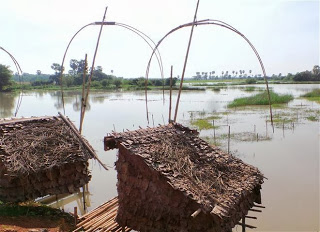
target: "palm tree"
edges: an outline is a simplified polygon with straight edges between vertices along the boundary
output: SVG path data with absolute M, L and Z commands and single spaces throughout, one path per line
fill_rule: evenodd
M 222 78 L 224 74 L 224 71 L 222 71 Z
M 250 75 L 251 77 L 252 70 L 249 70 Z

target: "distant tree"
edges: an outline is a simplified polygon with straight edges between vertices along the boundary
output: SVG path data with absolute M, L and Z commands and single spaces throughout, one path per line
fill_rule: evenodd
M 51 66 L 51 67 L 55 72 L 55 74 L 50 76 L 49 79 L 51 81 L 55 83 L 56 84 L 60 84 L 60 79 L 59 81 L 60 74 L 62 70 L 62 69 L 61 65 L 57 63 L 53 63 Z
M 122 82 L 120 79 L 116 78 L 115 80 L 114 78 L 113 84 L 117 87 L 115 88 L 119 88 L 121 86 Z
M 37 70 L 36 73 L 37 75 L 41 75 L 42 74 L 41 70 Z
M 75 59 L 71 59 L 70 62 L 70 68 L 73 69 L 69 71 L 69 74 L 72 75 L 76 75 L 78 73 L 79 61 Z
M 312 71 L 314 75 L 320 75 L 320 66 L 318 65 L 314 65 L 314 66 Z
M 252 70 L 249 70 L 249 74 L 251 75 L 248 76 L 251 76 Z
M 0 91 L 5 90 L 3 89 L 11 84 L 10 80 L 12 76 L 12 74 L 13 74 L 11 70 L 9 70 L 9 66 L 7 66 L 0 64 Z
M 313 80 L 312 73 L 309 71 L 306 71 L 298 73 L 293 77 L 294 82 L 295 81 L 311 81 Z

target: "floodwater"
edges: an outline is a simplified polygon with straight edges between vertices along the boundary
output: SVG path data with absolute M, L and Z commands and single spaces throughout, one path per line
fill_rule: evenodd
M 245 223 L 258 227 L 257 231 L 319 231 L 319 137 L 319 104 L 298 97 L 320 86 L 301 84 L 297 85 L 269 85 L 275 92 L 283 94 L 291 94 L 296 98 L 285 106 L 273 109 L 275 121 L 274 133 L 272 129 L 268 107 L 250 107 L 235 109 L 227 109 L 226 105 L 236 97 L 249 96 L 258 92 L 246 92 L 243 88 L 231 87 L 213 91 L 209 89 L 202 91 L 186 91 L 182 93 L 177 121 L 189 127 L 192 120 L 214 116 L 218 116 L 214 123 L 220 128 L 201 131 L 200 136 L 211 142 L 216 142 L 223 150 L 228 150 L 228 130 L 230 125 L 230 140 L 229 149 L 232 154 L 259 168 L 266 178 L 265 182 L 262 187 L 262 202 L 265 207 L 262 213 L 248 212 L 252 216 L 257 216 L 258 220 L 247 219 Z M 105 152 L 103 148 L 103 137 L 113 130 L 120 131 L 127 129 L 132 130 L 148 126 L 152 127 L 168 122 L 168 91 L 163 102 L 162 91 L 150 91 L 148 95 L 149 119 L 149 125 L 146 118 L 144 92 L 91 92 L 88 106 L 83 127 L 83 134 L 94 148 L 102 161 L 110 167 L 109 171 L 104 170 L 96 161 L 90 161 L 92 179 L 85 192 L 86 210 L 90 210 L 117 195 L 116 184 L 117 180 L 114 164 L 117 158 L 117 150 Z M 63 113 L 60 91 L 35 91 L 25 93 L 17 117 L 56 115 L 59 111 Z M 65 92 L 65 114 L 79 127 L 80 91 Z M 46 199 L 47 203 L 71 212 L 76 205 L 79 209 L 83 209 L 82 192 L 56 200 L 55 197 Z M 12 117 L 14 113 L 18 94 L 0 93 L 0 117 Z M 173 92 L 173 105 L 176 104 L 177 92 Z M 233 231 L 241 231 L 241 227 L 236 227 Z M 255 85 L 258 90 L 264 86 Z

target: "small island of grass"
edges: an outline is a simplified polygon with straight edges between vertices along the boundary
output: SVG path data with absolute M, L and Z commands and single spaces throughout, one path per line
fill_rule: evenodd
M 314 89 L 314 90 L 303 95 L 301 97 L 308 99 L 306 100 L 314 101 L 318 103 L 320 103 L 320 89 Z
M 228 105 L 229 108 L 236 107 L 254 105 L 269 105 L 269 101 L 267 92 L 265 90 L 265 92 L 257 94 L 253 96 L 248 97 L 238 98 L 235 99 L 230 103 Z M 271 103 L 274 104 L 283 104 L 287 103 L 292 100 L 293 100 L 293 96 L 291 95 L 280 95 L 276 93 L 271 91 L 270 93 Z

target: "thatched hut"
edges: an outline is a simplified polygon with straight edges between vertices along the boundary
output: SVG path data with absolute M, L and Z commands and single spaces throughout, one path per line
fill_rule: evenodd
M 66 193 L 73 193 L 90 181 L 91 176 L 88 170 L 88 159 L 93 157 L 93 150 L 85 139 L 79 134 L 70 120 L 62 116 L 54 117 L 41 117 L 0 120 L 0 200 L 14 202 L 19 201 L 23 201 L 47 195 Z
M 147 231 L 159 232 L 164 231 L 229 231 L 247 214 L 249 209 L 256 203 L 261 203 L 260 189 L 263 182 L 263 176 L 258 169 L 245 163 L 239 159 L 223 152 L 218 147 L 212 146 L 198 137 L 198 132 L 178 124 L 171 124 L 164 126 L 112 134 L 104 138 L 105 150 L 119 148 L 118 159 L 116 163 L 116 168 L 118 172 L 118 190 L 119 206 L 117 221 L 121 226 L 126 226 L 142 232 Z

